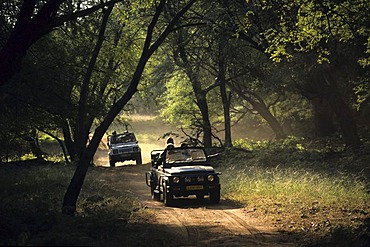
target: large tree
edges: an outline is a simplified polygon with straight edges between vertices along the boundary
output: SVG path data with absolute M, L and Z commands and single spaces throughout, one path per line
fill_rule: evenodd
M 86 138 L 80 126 L 80 116 L 85 119 L 82 127 L 89 130 L 94 120 L 101 118 L 106 111 L 107 105 L 113 103 L 114 93 L 112 89 L 115 85 L 112 72 L 119 62 L 116 57 L 122 53 L 116 52 L 117 56 L 113 52 L 117 46 L 119 29 L 125 26 L 119 20 L 125 19 L 116 15 L 109 18 L 113 5 L 108 8 L 97 11 L 78 21 L 72 21 L 42 38 L 32 46 L 23 60 L 23 69 L 10 79 L 10 83 L 8 83 L 1 88 L 7 97 L 17 98 L 18 105 L 32 112 L 34 121 L 33 126 L 37 126 L 40 130 L 52 136 L 60 143 L 62 148 L 68 150 L 69 158 L 73 161 L 77 161 L 81 143 L 80 138 Z M 90 118 L 85 118 L 84 114 L 79 114 L 79 107 L 83 104 Z M 64 143 L 57 135 L 57 130 L 64 135 Z M 116 12 L 123 9 L 124 5 L 119 5 Z M 86 84 L 90 85 L 89 91 L 86 93 Z M 127 49 L 125 53 L 129 54 L 131 50 Z M 121 81 L 125 80 L 121 72 Z M 85 84 L 85 90 L 81 89 Z M 130 70 L 128 65 L 125 69 Z M 39 122 L 44 122 L 43 126 Z
M 96 1 L 96 4 L 85 4 L 81 1 L 51 0 L 46 2 L 35 0 L 16 1 L 10 0 L 6 1 L 2 1 L 0 6 L 2 10 L 1 28 L 7 35 L 7 37 L 3 37 L 6 42 L 1 44 L 0 57 L 0 86 L 7 82 L 14 74 L 20 71 L 22 61 L 30 47 L 36 42 L 56 28 L 61 26 L 67 22 L 90 14 L 109 5 L 114 4 L 122 0 Z
M 185 47 L 185 43 L 186 43 L 184 38 L 185 34 L 182 32 L 177 34 L 177 41 L 176 46 L 178 53 L 174 55 L 176 63 L 183 68 L 191 83 L 196 100 L 196 104 L 201 112 L 202 123 L 203 135 L 203 145 L 208 148 L 212 146 L 212 131 L 210 118 L 209 109 L 207 101 L 207 93 L 215 87 L 211 85 L 207 87 L 202 86 L 202 79 L 199 72 L 199 68 L 196 68 L 190 60 L 190 58 Z
M 165 0 L 145 2 L 139 1 L 129 1 L 124 5 L 132 8 L 130 13 L 124 12 L 121 18 L 125 19 L 131 12 L 131 21 L 135 22 L 131 28 L 138 28 L 138 37 L 142 42 L 136 65 L 130 72 L 130 81 L 116 81 L 116 94 L 105 114 L 97 119 L 91 110 L 98 110 L 99 100 L 106 94 L 106 86 L 110 81 L 110 75 L 117 67 L 113 66 L 112 60 L 108 56 L 105 65 L 108 69 L 101 83 L 94 77 L 101 68 L 96 67 L 103 65 L 101 58 L 108 23 L 115 4 L 122 0 L 102 1 L 95 5 L 90 5 L 83 1 L 51 0 L 45 3 L 40 0 L 23 1 L 20 8 L 18 19 L 6 18 L 7 27 L 11 29 L 0 52 L 0 81 L 1 85 L 8 81 L 21 67 L 21 62 L 29 49 L 34 44 L 51 31 L 67 22 L 92 13 L 97 10 L 102 9 L 103 13 L 99 30 L 92 53 L 85 56 L 87 64 L 81 69 L 84 73 L 80 84 L 74 84 L 70 92 L 74 99 L 77 106 L 75 110 L 76 115 L 74 140 L 70 137 L 70 141 L 74 141 L 76 149 L 77 163 L 76 170 L 64 197 L 62 212 L 66 214 L 74 214 L 76 209 L 76 203 L 89 166 L 102 138 L 115 118 L 138 90 L 138 86 L 143 74 L 145 66 L 153 54 L 173 30 L 180 19 L 197 0 L 173 1 L 178 8 L 172 19 L 166 24 L 161 20 L 163 12 L 169 2 Z M 98 120 L 96 127 L 89 142 L 88 138 L 93 120 Z M 8 1 L 4 5 L 11 6 L 12 2 Z M 71 26 L 79 24 L 75 22 L 70 22 Z M 142 24 L 136 21 L 141 18 Z M 123 50 L 121 54 L 125 54 Z
M 347 99 L 348 85 L 357 80 L 360 73 L 356 73 L 354 67 L 360 67 L 352 62 L 357 60 L 365 67 L 368 63 L 369 31 L 368 22 L 369 2 L 365 0 L 347 1 L 333 1 L 329 0 L 319 1 L 292 1 L 288 2 L 280 1 L 250 1 L 236 0 L 232 1 L 220 1 L 227 7 L 229 15 L 235 24 L 236 36 L 249 42 L 251 46 L 268 54 L 273 61 L 291 61 L 290 67 L 295 76 L 295 82 L 304 95 L 310 94 L 310 98 L 316 101 L 318 97 L 328 102 L 340 125 L 344 141 L 347 146 L 357 147 L 361 145 L 351 107 L 351 103 Z M 312 54 L 316 55 L 316 60 L 311 59 Z M 339 61 L 345 57 L 345 63 Z M 343 64 L 348 65 L 344 71 Z M 345 77 L 341 73 L 346 71 Z M 314 114 L 318 117 L 323 114 Z
M 76 209 L 76 203 L 89 166 L 102 138 L 115 118 L 136 92 L 146 65 L 151 56 L 155 52 L 165 39 L 173 30 L 181 17 L 187 12 L 190 7 L 194 4 L 195 0 L 192 0 L 184 3 L 183 7 L 180 8 L 168 24 L 164 29 L 157 29 L 158 28 L 160 18 L 166 5 L 166 1 L 162 0 L 156 5 L 150 22 L 147 29 L 142 51 L 135 70 L 133 73 L 131 80 L 126 90 L 113 104 L 106 115 L 96 128 L 89 143 L 86 145 L 88 133 L 85 128 L 84 134 L 86 138 L 81 137 L 81 141 L 85 141 L 85 146 L 80 145 L 81 149 L 79 157 L 79 161 L 75 172 L 64 198 L 62 212 L 66 214 L 74 214 Z M 88 114 L 81 108 L 79 117 L 82 118 L 81 123 L 88 118 Z M 90 82 L 86 81 L 87 85 Z
M 226 29 L 223 14 L 217 11 L 218 4 L 213 1 L 207 1 L 199 8 L 194 10 L 195 13 L 194 18 L 182 21 L 182 25 L 187 27 L 177 31 L 175 37 L 172 41 L 173 58 L 177 66 L 182 69 L 187 76 L 194 94 L 196 105 L 200 112 L 199 121 L 203 137 L 203 145 L 209 148 L 212 144 L 212 137 L 219 139 L 216 135 L 215 122 L 215 118 L 218 117 L 218 121 L 223 123 L 223 129 L 225 133 L 224 143 L 220 144 L 229 147 L 232 145 L 231 134 L 230 100 L 231 96 L 226 85 L 227 52 L 228 33 L 224 34 Z M 223 108 L 222 115 L 219 110 L 215 111 L 212 107 L 212 103 L 217 102 Z M 219 87 L 219 93 L 213 92 Z
M 370 33 L 368 12 L 370 8 L 369 1 L 360 0 L 352 1 L 336 1 L 326 0 L 324 1 L 299 1 L 285 5 L 285 9 L 278 11 L 277 15 L 280 19 L 278 26 L 268 30 L 270 46 L 269 52 L 273 58 L 278 60 L 284 57 L 291 57 L 296 64 L 302 64 L 302 61 L 295 60 L 294 53 L 303 51 L 307 54 L 316 55 L 316 61 L 312 59 L 305 59 L 303 65 L 299 69 L 303 69 L 307 76 L 299 82 L 300 88 L 314 100 L 328 103 L 337 118 L 346 146 L 357 148 L 362 144 L 358 135 L 352 106 L 353 102 L 351 98 L 353 82 L 359 81 L 364 72 L 359 65 L 368 66 L 368 49 L 370 41 L 369 37 Z
M 252 58 L 253 49 L 250 46 L 250 42 L 242 42 L 234 37 L 235 33 L 234 23 L 227 18 L 227 9 L 217 1 L 209 2 L 201 9 L 195 9 L 196 13 L 195 17 L 190 20 L 183 20 L 182 24 L 187 28 L 179 30 L 172 42 L 174 60 L 187 76 L 194 94 L 196 104 L 201 114 L 189 114 L 198 118 L 205 140 L 211 141 L 209 137 L 216 135 L 215 128 L 216 124 L 222 122 L 224 128 L 225 136 L 223 145 L 229 147 L 232 145 L 231 130 L 232 119 L 235 119 L 230 112 L 230 108 L 232 103 L 231 98 L 232 93 L 241 94 L 241 98 L 245 101 L 246 97 L 254 105 L 253 110 L 258 112 L 272 127 L 278 138 L 283 138 L 286 136 L 280 124 L 277 119 L 269 110 L 266 100 L 261 99 L 267 95 L 258 96 L 256 90 L 256 85 L 253 81 L 272 81 L 268 76 L 259 76 L 266 71 L 257 67 L 266 67 L 267 62 L 260 62 L 261 58 Z M 182 113 L 186 115 L 188 111 L 180 110 L 176 111 L 172 104 L 164 107 L 174 110 L 173 113 Z M 217 107 L 217 113 L 213 108 L 214 102 L 218 102 Z M 179 94 L 178 89 L 168 93 L 172 94 Z M 215 93 L 215 88 L 220 88 L 219 93 Z M 269 61 L 270 65 L 273 66 L 273 62 Z M 186 94 L 186 88 L 183 92 L 179 92 Z M 259 75 L 254 72 L 259 70 Z M 203 142 L 207 145 L 210 142 Z M 271 77 L 276 77 L 276 75 L 271 75 Z M 258 100 L 255 99 L 257 94 Z M 219 110 L 221 107 L 223 111 Z

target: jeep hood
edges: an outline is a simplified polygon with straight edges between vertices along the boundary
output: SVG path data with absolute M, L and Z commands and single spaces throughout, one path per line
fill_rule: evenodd
M 211 166 L 203 166 L 200 165 L 196 166 L 182 166 L 178 167 L 164 168 L 165 172 L 172 174 L 192 173 L 199 172 L 214 172 L 214 168 Z

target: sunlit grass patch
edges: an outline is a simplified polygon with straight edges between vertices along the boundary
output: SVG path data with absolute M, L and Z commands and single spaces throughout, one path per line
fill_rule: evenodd
M 360 203 L 368 202 L 369 198 L 368 167 L 368 160 L 370 157 L 370 147 L 365 146 L 360 153 L 356 153 L 340 151 L 336 153 L 331 150 L 319 149 L 309 149 L 304 147 L 309 145 L 302 139 L 297 139 L 291 138 L 282 142 L 272 142 L 260 143 L 241 141 L 235 144 L 252 151 L 248 153 L 231 153 L 224 158 L 226 174 L 238 174 L 238 177 L 233 176 L 227 180 L 228 193 L 237 194 L 243 198 L 249 199 L 253 197 L 267 197 L 274 200 L 284 199 L 291 197 L 303 202 L 319 202 L 325 205 L 338 204 L 358 205 Z
M 366 183 L 355 177 L 351 177 L 343 174 L 329 175 L 311 171 L 307 171 L 300 169 L 289 168 L 285 169 L 273 168 L 275 169 L 264 169 L 256 167 L 251 167 L 248 169 L 240 170 L 236 173 L 235 168 L 228 169 L 226 173 L 230 178 L 225 178 L 224 192 L 226 196 L 250 204 L 254 204 L 263 198 L 268 201 L 289 203 L 300 202 L 303 204 L 309 205 L 314 202 L 324 206 L 340 205 L 350 207 L 354 207 L 369 202 L 370 197 L 366 190 Z M 238 174 L 237 178 L 234 174 Z
M 350 153 L 342 153 L 329 156 L 324 152 L 313 150 L 300 151 L 296 147 L 284 149 L 275 145 L 272 149 L 268 147 L 247 152 L 236 153 L 232 150 L 225 154 L 218 166 L 222 171 L 222 192 L 224 197 L 244 205 L 248 214 L 263 218 L 280 229 L 286 231 L 303 232 L 309 242 L 313 236 L 320 239 L 324 236 L 328 238 L 335 238 L 338 229 L 349 229 L 352 238 L 369 228 L 368 224 L 370 216 L 370 185 L 368 181 L 368 158 Z M 337 238 L 333 243 L 339 243 Z

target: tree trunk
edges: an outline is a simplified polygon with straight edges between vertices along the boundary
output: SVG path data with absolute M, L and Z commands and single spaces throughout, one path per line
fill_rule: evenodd
M 227 38 L 225 34 L 220 29 L 220 37 L 218 41 L 219 42 L 218 47 L 218 53 L 219 51 L 218 60 L 218 81 L 220 84 L 220 92 L 222 101 L 223 109 L 224 121 L 225 137 L 225 141 L 224 146 L 227 147 L 232 147 L 231 127 L 230 108 L 231 94 L 229 95 L 227 94 L 226 83 L 226 77 L 225 72 L 226 74 L 225 52 L 225 48 L 227 44 Z
M 358 135 L 356 123 L 354 119 L 353 112 L 345 101 L 337 94 L 333 92 L 328 99 L 335 113 L 341 129 L 343 136 L 344 141 L 346 146 L 351 148 L 358 149 L 362 144 L 362 143 Z
M 74 142 L 73 142 L 70 128 L 69 124 L 65 119 L 62 124 L 62 130 L 64 138 L 64 142 L 68 153 L 70 157 L 71 161 L 75 161 L 77 153 L 75 147 Z
M 232 141 L 231 126 L 230 107 L 230 103 L 231 93 L 228 95 L 226 91 L 226 87 L 225 83 L 221 83 L 220 88 L 221 86 L 221 94 L 223 105 L 224 124 L 225 132 L 225 137 L 224 146 L 227 147 L 232 147 Z
M 321 97 L 316 97 L 311 99 L 311 102 L 313 106 L 314 117 L 315 131 L 316 136 L 321 137 L 326 137 L 330 136 L 335 132 L 335 128 L 333 122 L 334 113 L 328 101 L 325 99 Z
M 74 215 L 76 211 L 76 206 L 77 200 L 81 190 L 88 168 L 93 157 L 93 155 L 89 155 L 85 152 L 81 157 L 78 165 L 73 176 L 68 188 L 65 194 L 63 202 L 62 213 L 68 215 Z
M 274 115 L 270 112 L 265 104 L 260 102 L 252 101 L 250 103 L 253 107 L 269 125 L 273 131 L 275 135 L 275 138 L 279 140 L 280 139 L 284 139 L 286 138 L 286 134 L 283 129 L 281 125 Z
M 39 129 L 39 131 L 40 131 L 50 136 L 56 140 L 61 148 L 66 162 L 68 165 L 70 162 L 68 158 L 68 153 L 66 149 L 65 143 L 55 135 L 47 131 Z
M 118 106 L 114 106 L 111 110 L 100 126 L 95 130 L 93 137 L 88 146 L 84 149 L 82 154 L 79 159 L 77 167 L 70 183 L 64 197 L 62 209 L 62 213 L 69 215 L 74 215 L 76 209 L 76 205 L 85 177 L 94 155 L 99 145 L 101 140 L 109 126 L 119 112 Z
M 181 62 L 175 58 L 175 60 L 179 66 L 184 68 L 185 72 L 189 79 L 192 85 L 193 91 L 195 95 L 197 105 L 201 113 L 202 117 L 203 139 L 203 143 L 204 147 L 208 148 L 212 147 L 212 134 L 211 123 L 209 117 L 209 110 L 206 95 L 208 91 L 202 89 L 202 85 L 197 75 L 193 70 L 191 65 L 188 59 L 184 45 L 184 41 L 182 33 L 179 33 L 177 43 L 179 54 L 181 58 Z
M 77 151 L 78 163 L 76 170 L 65 195 L 62 209 L 62 213 L 69 215 L 73 215 L 75 213 L 77 200 L 83 184 L 89 166 L 97 149 L 101 139 L 105 132 L 94 133 L 97 136 L 101 136 L 99 142 L 97 142 L 95 137 L 95 142 L 90 142 L 86 148 L 89 133 L 93 120 L 93 116 L 89 116 L 87 106 L 87 101 L 89 97 L 89 90 L 92 74 L 102 45 L 104 40 L 104 35 L 109 16 L 113 9 L 113 4 L 105 11 L 99 33 L 98 40 L 91 58 L 81 87 L 78 107 L 77 132 L 75 138 L 75 147 Z M 111 117 L 113 122 L 115 116 Z
M 362 144 L 358 135 L 356 123 L 353 114 L 352 110 L 349 105 L 345 101 L 343 97 L 338 89 L 337 84 L 342 78 L 337 74 L 339 73 L 338 68 L 328 65 L 326 66 L 322 66 L 317 69 L 311 71 L 311 81 L 310 87 L 313 88 L 317 95 L 321 95 L 321 97 L 325 98 L 330 105 L 339 123 L 340 128 L 343 135 L 343 139 L 347 147 L 350 147 L 355 149 L 359 148 Z
M 37 160 L 44 161 L 43 155 L 45 154 L 41 149 L 38 140 L 37 132 L 35 128 L 32 128 L 32 130 L 29 136 L 25 136 L 27 137 L 25 138 L 28 142 L 29 143 L 32 154 L 34 154 L 35 155 Z
M 273 131 L 276 139 L 285 139 L 287 136 L 278 120 L 271 113 L 261 97 L 260 97 L 255 93 L 249 91 L 245 92 L 241 89 L 240 85 L 236 85 L 229 83 L 229 85 L 233 90 L 233 91 L 237 93 L 239 97 L 245 100 L 250 104 L 252 105 L 253 109 L 257 111 L 263 119 L 265 119 Z
M 206 96 L 202 94 L 203 95 L 198 95 L 197 100 L 197 104 L 201 112 L 202 117 L 203 137 L 203 144 L 205 148 L 209 148 L 212 147 L 212 134 L 211 123 L 209 117 L 209 113 L 208 104 L 206 100 Z

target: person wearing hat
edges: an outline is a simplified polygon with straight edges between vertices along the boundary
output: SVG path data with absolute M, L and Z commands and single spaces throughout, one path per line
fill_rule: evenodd
M 174 141 L 173 138 L 169 137 L 166 142 L 166 149 L 171 149 L 175 147 L 174 145 Z
M 161 153 L 159 159 L 158 158 L 158 163 L 160 166 L 161 169 L 163 167 L 161 166 L 163 163 L 164 159 L 164 155 L 165 151 L 169 149 L 173 149 L 175 147 L 174 145 L 174 141 L 172 137 L 169 137 L 166 141 L 166 146 L 165 150 Z

